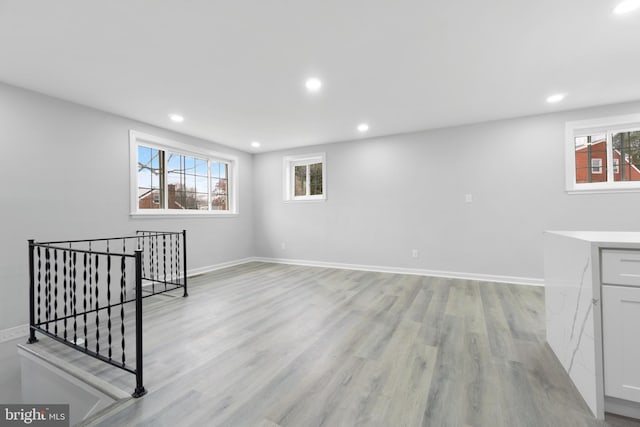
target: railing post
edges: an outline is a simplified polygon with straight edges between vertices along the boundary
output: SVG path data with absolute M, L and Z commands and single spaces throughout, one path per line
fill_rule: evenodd
M 28 240 L 29 262 L 29 330 L 29 337 L 27 343 L 30 344 L 34 343 L 38 341 L 35 335 L 35 316 L 34 275 L 34 242 L 33 238 Z
M 146 394 L 147 392 L 143 385 L 143 334 L 142 299 L 142 251 L 138 249 L 135 252 L 135 287 L 136 293 L 135 297 L 136 315 L 136 388 L 132 395 L 135 399 Z
M 187 297 L 188 296 L 187 287 L 187 252 L 186 233 L 186 229 L 183 229 L 182 234 L 183 257 L 183 264 L 184 286 L 184 292 L 183 297 Z

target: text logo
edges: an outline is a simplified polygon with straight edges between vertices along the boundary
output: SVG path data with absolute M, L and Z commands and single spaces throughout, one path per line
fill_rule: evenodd
M 5 426 L 27 426 L 50 427 L 69 427 L 69 404 L 44 405 L 16 404 L 9 405 L 0 405 L 0 425 Z

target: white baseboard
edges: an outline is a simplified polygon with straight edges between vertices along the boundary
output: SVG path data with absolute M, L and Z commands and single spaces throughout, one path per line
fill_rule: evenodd
M 29 334 L 29 324 L 24 324 L 18 326 L 6 329 L 0 330 L 0 343 L 23 337 L 26 339 Z
M 212 265 L 187 270 L 187 277 L 194 276 L 226 268 L 251 262 L 255 260 L 253 257 L 241 258 L 243 259 L 234 260 Z
M 258 257 L 253 257 L 253 261 L 272 263 L 319 267 L 377 272 L 426 276 L 460 279 L 523 285 L 540 286 L 544 286 L 544 279 L 513 276 L 491 275 L 475 273 L 468 273 L 433 270 L 406 268 L 400 267 L 378 266 L 341 263 L 278 258 Z

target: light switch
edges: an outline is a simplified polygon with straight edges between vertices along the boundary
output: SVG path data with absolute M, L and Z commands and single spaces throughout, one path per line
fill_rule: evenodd
M 465 202 L 467 203 L 471 203 L 473 202 L 473 198 L 472 194 L 466 194 L 465 197 Z

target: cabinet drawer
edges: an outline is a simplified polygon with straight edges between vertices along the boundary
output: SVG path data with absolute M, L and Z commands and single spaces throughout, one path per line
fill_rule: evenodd
M 606 284 L 614 284 L 640 287 L 640 250 L 618 250 L 608 249 L 602 251 L 602 282 Z

